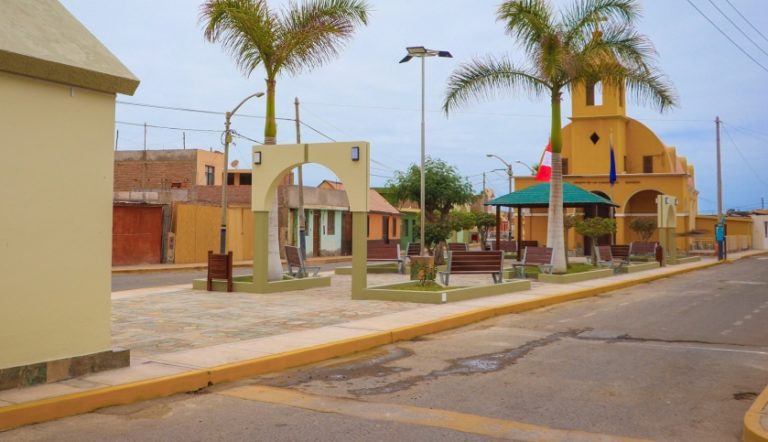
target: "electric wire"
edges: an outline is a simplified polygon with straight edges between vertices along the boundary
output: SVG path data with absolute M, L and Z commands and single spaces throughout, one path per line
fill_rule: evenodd
M 714 0 L 709 0 L 713 7 L 730 23 L 748 40 L 759 50 L 764 54 L 768 56 L 768 53 L 743 31 L 740 26 L 739 26 L 718 7 L 713 1 Z
M 758 34 L 764 39 L 768 42 L 768 37 L 767 37 L 754 26 L 729 0 L 725 0 L 748 25 Z
M 705 14 L 690 0 L 686 0 L 692 7 L 714 27 L 735 46 L 745 55 L 757 65 L 765 71 L 768 72 L 768 68 L 767 68 L 753 57 L 746 51 L 727 34 Z
M 741 151 L 728 130 L 724 125 L 723 127 L 724 131 L 731 142 L 731 143 L 750 171 L 754 174 L 758 181 L 767 187 L 768 187 L 768 182 L 764 181 L 763 179 L 752 166 L 751 162 L 747 160 L 747 159 Z

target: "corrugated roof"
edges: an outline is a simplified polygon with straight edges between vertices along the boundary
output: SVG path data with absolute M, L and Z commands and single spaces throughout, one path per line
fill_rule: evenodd
M 12 73 L 105 92 L 132 95 L 140 82 L 111 52 L 56 0 L 1 0 L 0 5 L 0 71 Z
M 530 207 L 545 207 L 549 206 L 550 183 L 541 183 L 522 190 L 498 197 L 486 203 L 486 205 L 497 206 Z M 563 205 L 567 207 L 597 205 L 606 205 L 619 206 L 608 200 L 571 183 L 563 182 Z
M 399 214 L 400 212 L 394 207 L 382 196 L 378 192 L 373 189 L 369 189 L 369 212 L 387 213 L 394 214 Z M 344 185 L 339 182 L 329 180 L 325 180 L 319 185 L 321 186 L 325 185 L 336 190 L 344 190 Z

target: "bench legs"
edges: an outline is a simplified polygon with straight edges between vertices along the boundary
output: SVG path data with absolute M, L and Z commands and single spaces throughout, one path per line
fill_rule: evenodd
M 441 281 L 444 286 L 448 286 L 449 284 L 449 278 L 450 274 L 446 272 L 439 272 L 439 277 Z

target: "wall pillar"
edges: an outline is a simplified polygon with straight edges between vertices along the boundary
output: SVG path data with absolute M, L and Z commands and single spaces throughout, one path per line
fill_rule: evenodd
M 352 294 L 352 298 L 361 299 L 367 286 L 367 212 L 352 212 L 353 223 L 352 230 L 352 252 L 353 256 L 352 263 L 352 280 L 351 284 Z
M 253 284 L 260 290 L 266 290 L 268 282 L 268 243 L 269 215 L 269 211 L 253 211 Z

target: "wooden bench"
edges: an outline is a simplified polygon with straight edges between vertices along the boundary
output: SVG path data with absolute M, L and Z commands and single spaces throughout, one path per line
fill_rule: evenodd
M 421 254 L 421 247 L 420 243 L 408 243 L 406 251 L 406 255 L 407 257 L 416 256 L 420 256 Z
M 499 241 L 499 250 L 503 251 L 506 253 L 517 253 L 517 241 L 504 241 Z M 494 240 L 489 243 L 490 246 L 490 250 L 496 250 L 496 244 Z
M 448 244 L 447 242 L 447 250 L 450 251 L 468 251 L 468 247 L 466 243 L 453 242 L 449 242 Z
M 536 267 L 545 272 L 546 273 L 551 273 L 552 269 L 553 249 L 548 247 L 537 247 L 529 246 L 524 249 L 523 256 L 521 262 L 513 263 L 513 267 L 517 275 L 521 278 L 525 278 L 525 267 Z
M 612 252 L 611 246 L 595 246 L 595 256 L 598 267 L 606 267 L 614 269 L 619 268 L 627 262 L 624 259 L 615 257 Z
M 225 279 L 227 283 L 227 292 L 233 292 L 233 253 L 231 250 L 226 254 L 215 254 L 209 250 L 208 253 L 207 280 L 206 288 L 208 292 L 213 290 L 213 279 Z
M 658 242 L 653 242 L 633 241 L 629 247 L 629 258 L 640 258 L 648 260 L 656 260 L 656 251 L 658 246 Z
M 304 259 L 299 248 L 298 247 L 286 245 L 285 248 L 285 252 L 288 268 L 288 274 L 291 276 L 301 278 L 309 276 L 309 271 L 313 271 L 312 276 L 317 276 L 321 266 L 306 266 Z
M 610 247 L 612 255 L 614 259 L 619 259 L 623 261 L 627 264 L 629 264 L 629 251 L 630 245 L 611 245 Z
M 448 251 L 447 266 L 445 271 L 438 273 L 443 284 L 447 286 L 451 274 L 491 274 L 494 283 L 500 283 L 503 279 L 503 252 L 497 251 Z
M 398 272 L 402 274 L 405 273 L 404 258 L 401 256 L 399 243 L 393 243 L 389 244 L 381 243 L 368 243 L 367 250 L 367 261 L 388 262 L 395 262 L 398 266 Z

